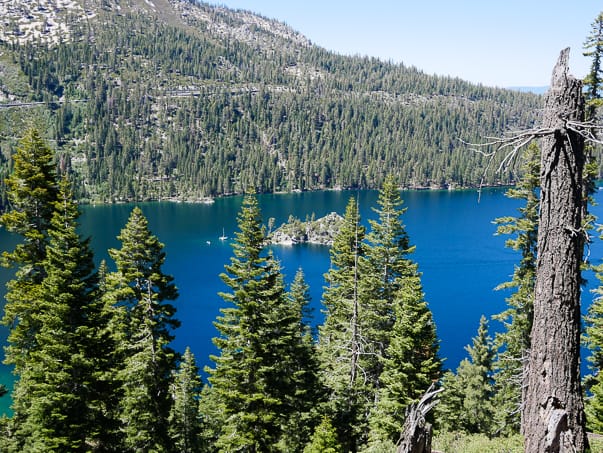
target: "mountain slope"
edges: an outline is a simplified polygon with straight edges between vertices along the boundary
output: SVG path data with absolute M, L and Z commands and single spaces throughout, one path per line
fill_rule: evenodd
M 11 0 L 0 4 L 0 94 L 0 168 L 7 171 L 13 146 L 24 126 L 32 123 L 43 129 L 58 151 L 61 166 L 74 171 L 81 200 L 107 201 L 168 198 L 191 199 L 241 192 L 252 187 L 259 191 L 308 190 L 332 187 L 377 187 L 387 172 L 396 174 L 404 187 L 476 185 L 484 174 L 485 158 L 462 145 L 459 139 L 471 142 L 533 124 L 542 99 L 536 95 L 473 85 L 457 79 L 429 76 L 415 69 L 370 58 L 346 57 L 326 51 L 282 23 L 250 13 L 181 0 L 37 0 L 35 7 Z M 512 172 L 486 175 L 489 183 L 510 182 L 515 176 Z

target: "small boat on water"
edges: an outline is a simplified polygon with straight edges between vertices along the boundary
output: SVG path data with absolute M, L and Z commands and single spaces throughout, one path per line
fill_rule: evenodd
M 224 229 L 223 227 L 223 232 L 222 236 L 219 237 L 219 240 L 224 241 L 228 239 L 228 238 L 225 234 Z

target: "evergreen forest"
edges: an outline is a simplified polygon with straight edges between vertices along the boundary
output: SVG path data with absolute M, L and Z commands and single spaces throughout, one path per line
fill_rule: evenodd
M 73 190 L 78 200 L 96 202 L 172 199 L 191 200 L 244 192 L 248 186 L 264 192 L 345 188 L 379 188 L 386 173 L 394 174 L 403 187 L 474 187 L 482 184 L 507 184 L 517 180 L 516 171 L 487 171 L 487 159 L 464 143 L 531 127 L 537 119 L 542 96 L 470 84 L 459 79 L 426 75 L 417 69 L 372 58 L 341 56 L 320 48 L 286 26 L 252 14 L 183 0 L 150 11 L 142 0 L 128 0 L 117 7 L 107 0 L 94 7 L 92 19 L 77 20 L 76 12 L 66 11 L 62 19 L 73 35 L 48 43 L 40 37 L 22 41 L 8 33 L 0 43 L 0 171 L 4 178 L 12 167 L 12 153 L 23 130 L 33 125 L 56 150 L 62 166 L 73 172 Z M 0 200 L 6 203 L 6 186 L 0 185 Z
M 540 96 L 472 85 L 456 79 L 428 76 L 416 69 L 368 58 L 339 56 L 315 46 L 284 25 L 250 14 L 183 0 L 152 12 L 137 0 L 124 1 L 120 8 L 106 0 L 79 22 L 72 10 L 69 33 L 56 42 L 7 40 L 0 41 L 0 138 L 2 174 L 0 225 L 19 239 L 13 250 L 2 250 L 1 264 L 14 272 L 8 283 L 1 322 L 9 330 L 4 362 L 13 367 L 12 414 L 0 419 L 0 451 L 16 452 L 396 452 L 407 417 L 429 388 L 440 387 L 437 403 L 423 421 L 435 430 L 434 448 L 449 451 L 523 451 L 523 418 L 537 278 L 541 163 L 541 148 L 534 140 L 514 155 L 517 165 L 494 171 L 507 156 L 495 155 L 492 161 L 463 143 L 536 125 Z M 520 258 L 509 281 L 499 285 L 508 291 L 507 308 L 493 318 L 504 327 L 491 336 L 489 319 L 483 316 L 457 370 L 443 369 L 436 326 L 424 294 L 412 240 L 406 232 L 401 188 L 509 184 L 507 195 L 522 202 L 517 215 L 493 220 Z M 180 324 L 174 302 L 178 299 L 177 277 L 165 273 L 166 252 L 136 203 L 117 238 L 120 245 L 107 251 L 111 261 L 96 265 L 89 239 L 79 234 L 80 203 L 175 199 L 192 200 L 237 193 L 244 194 L 230 257 L 221 275 L 223 307 L 214 322 L 216 351 L 203 375 L 189 347 L 181 354 L 170 346 Z M 325 320 L 315 328 L 309 321 L 309 288 L 301 267 L 287 286 L 280 263 L 267 246 L 270 239 L 256 195 L 260 192 L 324 189 L 330 187 L 379 188 L 374 218 L 363 223 L 356 198 L 350 197 L 333 242 L 321 300 Z M 603 297 L 597 297 L 584 317 L 583 344 L 589 351 L 589 374 L 583 378 L 584 420 L 589 431 L 603 436 Z M 602 96 L 603 13 L 595 19 L 584 48 L 594 64 L 584 82 L 585 124 L 598 123 Z M 599 174 L 597 134 L 587 142 L 580 198 L 585 201 L 580 229 L 569 233 L 591 240 L 600 233 L 588 208 Z M 603 296 L 603 265 L 592 265 L 585 257 L 581 267 L 594 269 Z M 469 435 L 474 449 L 454 444 Z M 593 437 L 591 451 L 602 448 Z

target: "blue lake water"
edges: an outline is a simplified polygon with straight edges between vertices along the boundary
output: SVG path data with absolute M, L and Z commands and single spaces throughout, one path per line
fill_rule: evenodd
M 445 367 L 455 369 L 466 354 L 464 347 L 476 333 L 480 316 L 500 313 L 505 307 L 505 298 L 509 293 L 493 290 L 498 284 L 508 281 L 519 258 L 518 254 L 504 247 L 505 237 L 495 236 L 494 218 L 517 214 L 518 201 L 505 198 L 503 189 L 484 189 L 479 200 L 476 191 L 406 191 L 402 193 L 406 210 L 403 219 L 412 244 L 417 247 L 412 259 L 419 264 L 426 298 L 433 312 L 441 345 L 441 357 L 445 358 Z M 234 236 L 241 197 L 217 199 L 212 205 L 162 202 L 138 204 L 148 219 L 151 230 L 164 243 L 167 256 L 164 271 L 174 276 L 180 295 L 176 303 L 177 317 L 183 325 L 175 332 L 174 348 L 182 352 L 189 345 L 200 366 L 210 365 L 209 354 L 216 352 L 211 340 L 217 333 L 212 324 L 224 303 L 217 293 L 227 289 L 219 277 L 232 255 L 230 240 L 220 241 L 223 230 L 230 239 Z M 363 222 L 376 216 L 371 207 L 376 207 L 377 191 L 325 191 L 321 192 L 258 196 L 265 224 L 271 216 L 277 226 L 286 221 L 291 214 L 302 219 L 314 213 L 318 218 L 334 211 L 342 214 L 350 196 L 358 196 Z M 329 267 L 328 247 L 307 245 L 273 247 L 274 253 L 281 260 L 287 283 L 291 281 L 299 267 L 303 268 L 312 296 L 316 323 L 322 320 L 320 303 L 324 282 L 323 276 Z M 107 249 L 120 246 L 116 237 L 125 224 L 133 205 L 84 206 L 80 229 L 83 235 L 91 236 L 97 262 L 108 258 Z M 11 250 L 15 239 L 0 229 L 0 250 Z M 590 248 L 591 262 L 599 263 L 603 255 L 603 246 L 597 242 Z M 11 271 L 0 269 L 0 294 L 4 295 L 4 284 L 12 275 Z M 0 383 L 10 384 L 11 376 L 8 367 L 0 367 Z M 592 298 L 587 286 L 584 291 L 584 305 L 589 304 Z M 603 209 L 596 205 L 592 210 L 599 218 L 603 219 Z M 0 400 L 0 413 L 6 410 L 7 397 Z M 0 341 L 6 340 L 6 329 L 2 327 Z M 495 330 L 501 326 L 492 320 L 490 329 Z M 590 285 L 594 284 L 592 275 L 586 275 Z M 603 201 L 603 192 L 595 195 Z

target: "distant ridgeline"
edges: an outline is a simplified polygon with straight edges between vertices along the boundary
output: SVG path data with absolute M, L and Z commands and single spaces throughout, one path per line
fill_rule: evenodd
M 348 57 L 326 51 L 282 23 L 249 13 L 190 1 L 150 2 L 130 0 L 118 3 L 44 0 L 45 8 L 37 8 L 38 2 L 0 3 L 0 16 L 7 18 L 0 25 L 0 202 L 5 201 L 4 181 L 11 164 L 10 159 L 25 126 L 34 124 L 57 150 L 57 165 L 72 173 L 80 201 L 106 202 L 167 199 L 190 200 L 240 193 L 251 187 L 260 192 L 315 190 L 329 188 L 379 188 L 386 173 L 393 173 L 403 188 L 471 187 L 480 183 L 488 159 L 463 144 L 533 126 L 543 102 L 541 96 L 471 84 L 455 78 L 430 76 L 415 68 L 364 57 Z M 517 176 L 513 169 L 500 173 L 492 171 L 485 176 L 485 184 L 513 183 Z
M 269 239 L 272 244 L 292 245 L 294 244 L 307 243 L 332 246 L 334 238 L 340 230 L 344 218 L 337 213 L 333 212 L 321 218 L 315 220 L 314 215 L 309 219 L 303 222 L 299 219 L 292 216 L 289 217 L 288 222 L 283 224 L 273 232 L 269 234 Z

